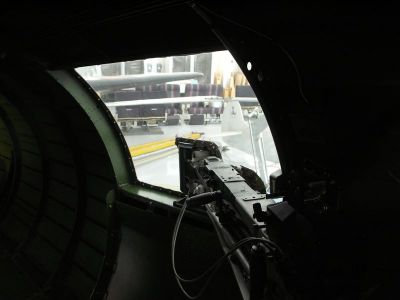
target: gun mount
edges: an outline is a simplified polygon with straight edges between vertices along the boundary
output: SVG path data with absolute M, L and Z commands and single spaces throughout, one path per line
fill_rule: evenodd
M 199 194 L 216 191 L 222 191 L 221 199 L 206 205 L 206 209 L 218 234 L 222 246 L 225 251 L 229 250 L 235 243 L 249 237 L 261 238 L 272 241 L 277 247 L 266 247 L 261 243 L 254 243 L 239 249 L 232 255 L 230 261 L 244 299 L 292 299 L 286 295 L 303 293 L 296 284 L 308 277 L 314 272 L 308 268 L 303 268 L 305 263 L 304 258 L 309 256 L 307 252 L 312 250 L 313 245 L 311 228 L 304 217 L 284 199 L 283 195 L 270 194 L 262 193 L 262 188 L 254 189 L 259 182 L 257 174 L 249 169 L 245 172 L 240 172 L 241 168 L 224 162 L 218 147 L 213 142 L 176 138 L 176 144 L 179 150 L 180 161 L 180 176 L 181 190 L 191 197 Z M 293 280 L 294 276 L 299 276 L 300 273 L 302 280 Z

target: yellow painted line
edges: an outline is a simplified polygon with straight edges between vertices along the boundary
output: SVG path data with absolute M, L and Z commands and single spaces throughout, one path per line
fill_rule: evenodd
M 179 153 L 177 152 L 179 151 L 175 148 L 172 148 L 172 149 L 166 152 L 153 156 L 143 158 L 139 158 L 139 159 L 134 161 L 134 166 L 137 167 L 150 162 L 155 161 L 168 156 Z
M 136 157 L 145 154 L 147 154 L 171 147 L 175 145 L 175 138 L 171 138 L 169 139 L 165 139 L 147 143 L 136 146 L 130 147 L 129 150 L 132 157 Z M 196 139 L 200 138 L 201 134 L 199 133 L 192 133 L 185 137 L 188 137 L 186 138 Z

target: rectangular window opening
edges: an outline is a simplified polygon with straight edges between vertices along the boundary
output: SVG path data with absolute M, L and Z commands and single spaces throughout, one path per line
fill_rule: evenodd
M 261 106 L 246 78 L 229 51 L 214 52 L 139 60 L 82 67 L 75 69 L 98 94 L 114 117 L 125 138 L 130 151 L 138 179 L 143 182 L 173 190 L 179 190 L 179 167 L 178 150 L 175 144 L 175 137 L 185 137 L 213 141 L 220 148 L 224 161 L 237 166 L 244 166 L 253 170 L 259 175 L 268 189 L 269 174 L 281 169 L 273 138 Z

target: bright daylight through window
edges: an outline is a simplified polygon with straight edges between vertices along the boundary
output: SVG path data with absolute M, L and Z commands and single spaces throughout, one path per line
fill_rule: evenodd
M 179 167 L 178 152 L 175 142 L 175 137 L 185 137 L 212 141 L 219 146 L 224 161 L 236 166 L 243 166 L 256 171 L 268 188 L 268 179 L 270 174 L 280 169 L 279 161 L 269 127 L 260 105 L 248 82 L 228 50 L 193 55 L 166 57 L 83 67 L 75 69 L 100 96 L 113 115 L 122 131 L 131 153 L 137 176 L 140 181 L 170 189 L 179 190 Z

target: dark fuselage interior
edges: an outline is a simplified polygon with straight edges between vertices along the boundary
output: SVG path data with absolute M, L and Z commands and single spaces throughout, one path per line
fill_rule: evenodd
M 127 6 L 59 6 L 9 8 L 0 18 L 3 32 L 0 51 L 0 299 L 103 299 L 107 293 L 110 299 L 184 299 L 175 283 L 170 266 L 170 239 L 177 210 L 171 204 L 180 197 L 138 183 L 126 144 L 112 118 L 96 94 L 72 71 L 75 67 L 135 59 L 226 49 L 230 50 L 244 71 L 249 60 L 254 67 L 246 74 L 264 110 L 275 141 L 286 182 L 286 196 L 301 211 L 307 184 L 315 179 L 335 182 L 335 189 L 329 191 L 328 215 L 311 217 L 317 249 L 312 258 L 304 256 L 305 268 L 313 263 L 316 281 L 305 282 L 304 286 L 319 290 L 320 299 L 389 299 L 395 290 L 398 277 L 398 223 L 400 182 L 398 101 L 399 97 L 400 43 L 398 35 L 400 25 L 392 7 L 371 4 L 281 5 L 254 3 L 205 5 L 200 11 L 183 1 L 144 3 L 139 1 Z M 207 218 L 194 214 L 185 221 L 181 237 L 184 250 L 180 255 L 183 270 L 195 275 L 222 253 L 216 236 Z M 240 299 L 239 289 L 227 264 L 207 291 L 207 299 Z M 171 199 L 170 205 L 154 204 L 159 197 Z

